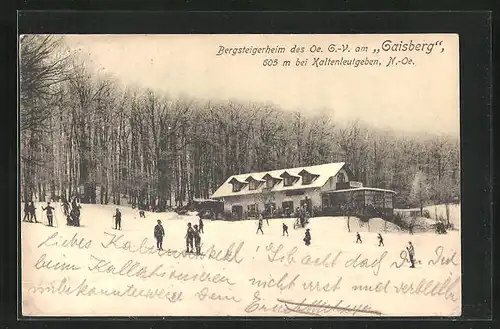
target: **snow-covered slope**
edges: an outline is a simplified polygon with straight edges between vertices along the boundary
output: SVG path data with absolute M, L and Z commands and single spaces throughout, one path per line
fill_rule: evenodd
M 347 232 L 346 219 L 341 217 L 312 218 L 308 226 L 312 236 L 312 244 L 308 248 L 303 244 L 304 229 L 293 229 L 293 219 L 273 219 L 263 225 L 264 235 L 256 234 L 257 221 L 224 222 L 204 220 L 205 232 L 202 236 L 202 251 L 205 256 L 197 257 L 180 253 L 185 250 L 186 223 L 198 224 L 198 216 L 180 216 L 175 213 L 146 213 L 146 218 L 140 218 L 137 210 L 121 206 L 123 231 L 112 230 L 114 206 L 82 205 L 82 227 L 67 227 L 59 205 L 56 211 L 57 229 L 40 224 L 21 223 L 23 315 L 39 315 L 206 316 L 210 315 L 259 316 L 295 316 L 317 314 L 328 316 L 421 315 L 456 315 L 460 313 L 460 239 L 459 230 L 443 235 L 428 233 L 409 236 L 406 232 L 384 233 L 382 220 L 370 221 L 370 232 L 351 221 L 351 233 Z M 160 254 L 150 247 L 154 245 L 153 229 L 158 219 L 162 220 L 166 233 L 163 247 L 166 251 Z M 413 243 L 419 263 L 413 270 L 400 257 L 410 239 Z M 369 285 L 381 292 L 357 290 L 355 285 Z M 402 284 L 413 284 L 413 292 L 398 290 Z M 385 247 L 378 247 L 377 232 L 383 234 Z M 360 232 L 364 244 L 355 244 L 355 231 Z M 289 236 L 282 236 L 282 222 L 288 225 Z M 448 262 L 431 261 L 448 256 Z M 443 284 L 431 292 L 432 287 L 439 282 Z M 40 204 L 36 215 L 40 217 Z M 292 303 L 304 303 L 300 307 Z

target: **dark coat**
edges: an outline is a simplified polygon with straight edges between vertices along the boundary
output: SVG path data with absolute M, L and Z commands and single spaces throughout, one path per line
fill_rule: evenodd
M 164 236 L 165 234 L 165 232 L 163 226 L 161 224 L 157 224 L 154 229 L 154 234 L 155 238 L 159 238 Z

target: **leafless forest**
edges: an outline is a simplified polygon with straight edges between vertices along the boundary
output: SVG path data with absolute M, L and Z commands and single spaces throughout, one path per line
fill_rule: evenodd
M 458 137 L 428 134 L 419 136 L 393 131 L 382 131 L 360 120 L 348 123 L 336 122 L 325 116 L 307 116 L 307 109 L 295 112 L 285 111 L 274 105 L 240 101 L 200 100 L 188 96 L 176 97 L 139 87 L 123 86 L 117 81 L 86 65 L 85 58 L 74 52 L 65 50 L 64 38 L 28 35 L 20 38 L 20 174 L 22 199 L 43 201 L 46 196 L 74 195 L 78 193 L 83 203 L 119 204 L 124 195 L 130 202 L 156 204 L 161 211 L 169 206 L 181 205 L 196 197 L 207 198 L 229 175 L 241 173 L 341 161 L 345 161 L 353 171 L 356 179 L 368 186 L 397 190 L 396 207 L 417 206 L 430 203 L 448 203 L 459 198 L 460 173 Z

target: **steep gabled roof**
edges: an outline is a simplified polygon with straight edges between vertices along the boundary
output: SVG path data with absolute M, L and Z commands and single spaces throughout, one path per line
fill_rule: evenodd
M 269 173 L 267 173 L 261 178 L 263 179 L 272 178 L 275 180 L 281 180 L 282 178 L 278 176 L 274 176 Z
M 245 181 L 250 182 L 252 180 L 254 180 L 258 182 L 267 182 L 263 179 L 256 178 L 251 175 L 249 176 L 245 179 Z M 259 177 L 261 176 L 256 176 Z
M 300 176 L 295 174 L 290 173 L 289 170 L 285 170 L 282 174 L 281 172 L 280 178 L 281 177 L 283 178 L 288 176 L 293 177 L 300 178 Z
M 298 174 L 298 175 L 302 176 L 307 173 L 308 174 L 312 175 L 313 176 L 317 176 L 319 175 L 313 172 L 311 172 L 305 168 L 306 169 L 301 170 Z
M 250 173 L 231 176 L 213 193 L 212 198 L 217 198 L 229 196 L 256 194 L 261 193 L 264 186 L 262 186 L 254 190 L 249 190 L 248 186 L 244 186 L 240 191 L 234 192 L 230 183 L 236 181 L 245 184 L 247 184 L 246 180 L 250 177 L 256 178 L 265 177 L 268 175 L 279 180 L 270 191 L 281 191 L 322 187 L 331 177 L 336 176 L 339 171 L 345 166 L 345 162 L 340 162 L 336 163 L 331 163 L 306 167 L 302 167 L 285 169 L 254 173 Z M 284 186 L 280 176 L 284 174 L 285 172 L 292 176 L 300 177 L 299 173 L 300 173 L 304 170 L 318 177 L 310 184 L 306 185 L 302 185 L 300 181 L 290 186 Z
M 226 183 L 231 184 L 238 183 L 243 184 L 247 184 L 249 183 L 245 180 L 242 180 L 236 177 L 232 176 L 232 178 Z

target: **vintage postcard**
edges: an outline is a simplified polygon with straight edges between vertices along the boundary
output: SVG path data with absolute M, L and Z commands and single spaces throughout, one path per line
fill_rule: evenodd
M 460 195 L 459 38 L 457 34 L 434 34 L 300 35 L 19 35 L 20 214 L 21 303 L 23 316 L 307 316 L 322 317 L 459 316 L 462 310 Z

